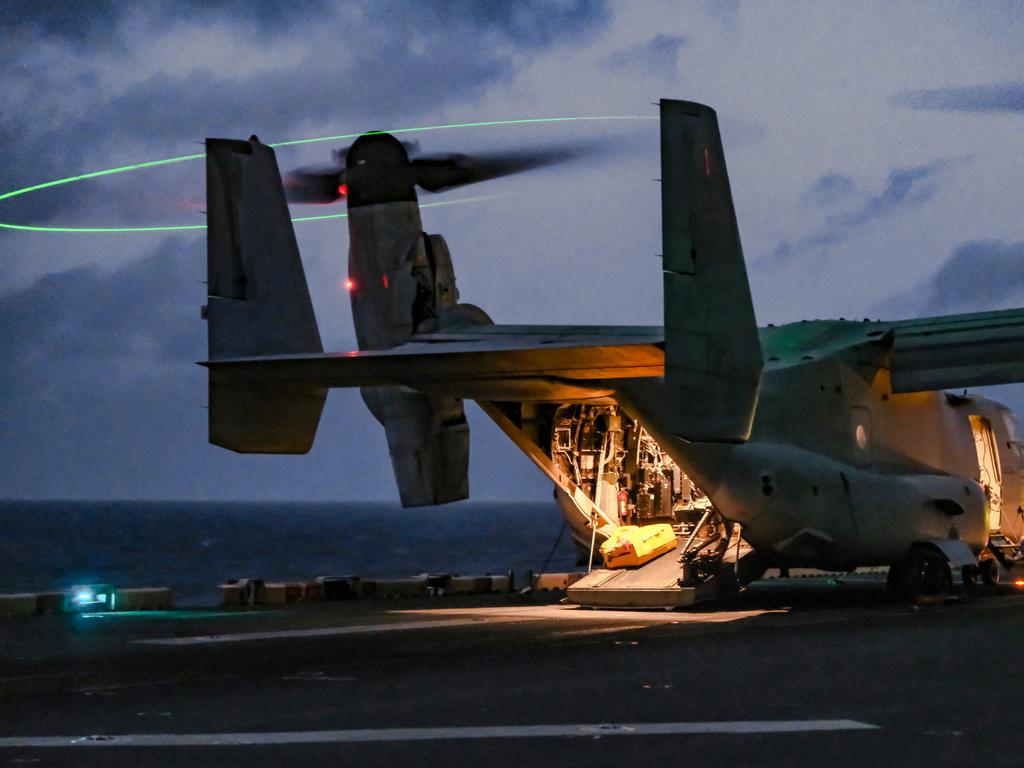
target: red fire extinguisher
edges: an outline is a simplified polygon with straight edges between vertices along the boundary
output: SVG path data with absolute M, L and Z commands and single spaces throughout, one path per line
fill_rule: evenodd
M 620 490 L 617 497 L 618 515 L 619 523 L 625 525 L 628 518 L 628 493 L 624 490 Z

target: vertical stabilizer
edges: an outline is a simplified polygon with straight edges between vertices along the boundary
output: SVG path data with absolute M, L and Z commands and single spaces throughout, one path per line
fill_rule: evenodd
M 749 437 L 757 401 L 763 361 L 716 115 L 710 107 L 690 102 L 661 100 L 662 211 L 663 225 L 666 417 L 670 431 L 690 441 L 743 442 Z
M 323 350 L 274 152 L 254 138 L 248 141 L 207 139 L 208 287 L 209 359 L 292 353 L 319 353 Z
M 322 346 L 276 160 L 272 149 L 253 138 L 248 141 L 207 139 L 208 301 L 203 314 L 208 323 L 209 359 L 214 360 L 240 357 L 323 352 Z M 261 386 L 211 371 L 209 386 L 209 442 L 240 452 L 275 453 L 305 453 L 311 447 L 326 395 L 322 388 Z

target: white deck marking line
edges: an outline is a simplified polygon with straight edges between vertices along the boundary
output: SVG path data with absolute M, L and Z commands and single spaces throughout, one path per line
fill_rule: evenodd
M 445 620 L 408 622 L 289 630 L 194 636 L 133 640 L 132 643 L 175 646 L 185 646 L 266 640 L 337 636 L 436 628 L 491 623 L 497 623 L 479 618 L 460 618 Z
M 252 733 L 168 734 L 132 734 L 77 736 L 33 736 L 0 738 L 0 748 L 53 747 L 173 747 L 196 746 L 250 746 L 295 744 L 423 741 L 516 738 L 677 735 L 712 734 L 751 734 L 870 730 L 879 729 L 878 725 L 852 720 L 792 720 L 788 721 L 753 721 L 575 724 L 372 729 Z
M 573 629 L 569 630 L 552 632 L 550 636 L 562 638 L 589 636 L 609 634 L 651 628 L 651 624 L 646 623 L 644 624 L 621 624 L 617 626 L 606 627 L 606 626 Z
M 726 611 L 694 613 L 686 611 L 602 609 L 590 610 L 575 606 L 552 605 L 548 606 L 523 606 L 487 608 L 446 608 L 408 609 L 394 612 L 409 615 L 445 615 L 450 616 L 471 615 L 510 619 L 532 619 L 567 620 L 611 624 L 615 622 L 658 624 L 695 624 L 726 623 L 769 615 L 787 615 L 790 611 L 782 609 L 760 609 L 744 611 Z

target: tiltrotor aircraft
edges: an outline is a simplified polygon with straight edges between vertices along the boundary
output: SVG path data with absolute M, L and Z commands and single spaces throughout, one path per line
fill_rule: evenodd
M 889 588 L 904 598 L 947 591 L 953 581 L 995 580 L 1018 560 L 1024 525 L 1024 457 L 1016 420 L 1006 407 L 982 397 L 951 394 L 942 390 L 1024 380 L 1024 309 L 888 322 L 808 321 L 761 329 L 756 325 L 716 116 L 707 105 L 665 99 L 660 103 L 665 327 L 496 325 L 476 306 L 461 303 L 445 239 L 423 232 L 415 187 L 436 191 L 561 159 L 557 152 L 472 159 L 461 155 L 410 159 L 408 148 L 389 134 L 367 133 L 355 141 L 333 169 L 297 172 L 281 180 L 273 150 L 256 140 L 207 140 L 208 243 L 209 441 L 245 453 L 305 453 L 312 445 L 328 387 L 360 387 L 365 404 L 384 427 L 403 506 L 433 505 L 467 498 L 469 434 L 462 399 L 471 398 L 553 482 L 578 543 L 591 549 L 624 523 L 670 522 L 686 542 L 638 569 L 595 570 L 569 590 L 571 600 L 591 605 L 682 605 L 754 579 L 767 568 L 804 567 L 848 571 L 861 566 L 889 566 Z M 324 353 L 289 215 L 288 193 L 295 202 L 347 198 L 350 241 L 348 277 L 359 352 Z

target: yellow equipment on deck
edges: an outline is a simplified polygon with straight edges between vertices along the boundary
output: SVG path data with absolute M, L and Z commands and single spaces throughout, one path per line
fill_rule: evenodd
M 670 524 L 654 524 L 645 526 L 621 526 L 601 545 L 600 549 L 606 569 L 639 566 L 673 549 L 676 544 L 676 537 Z

